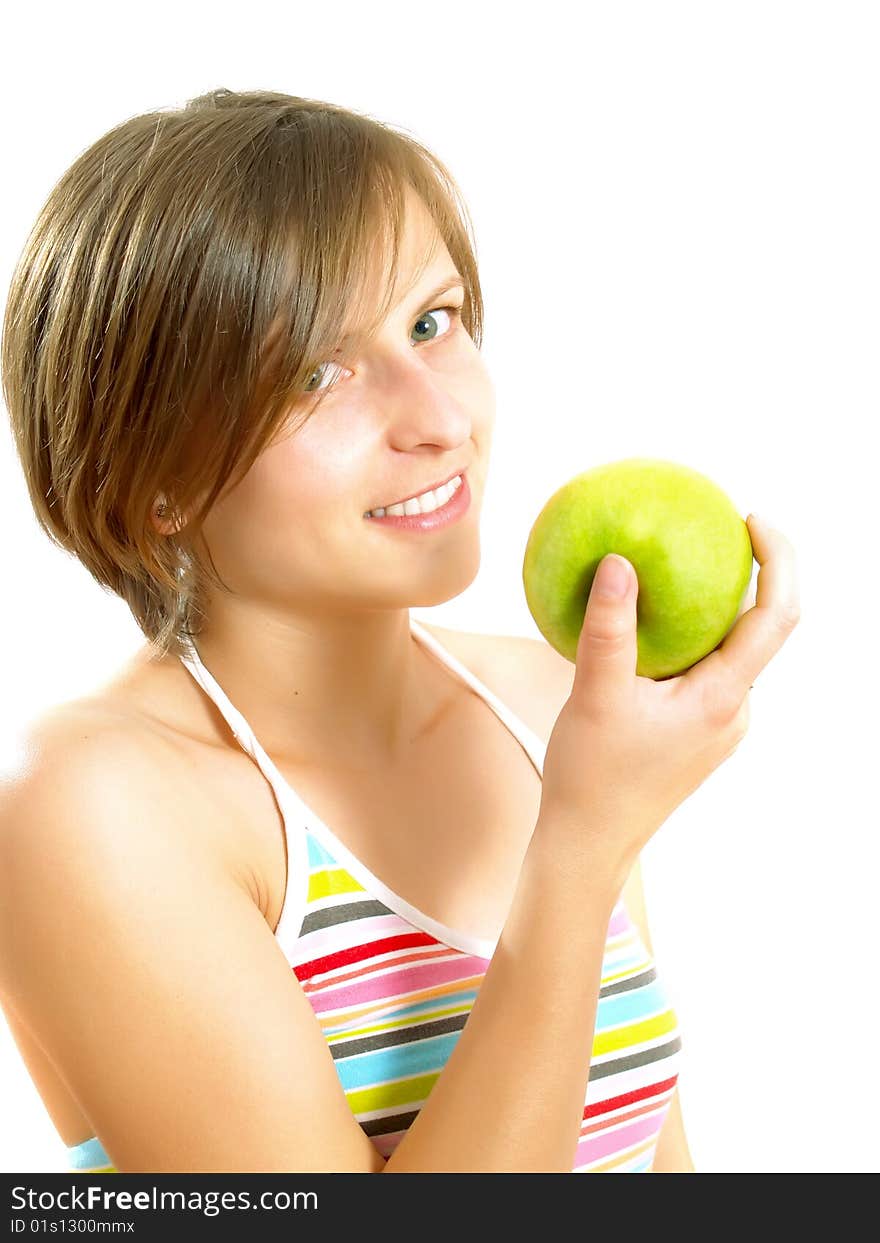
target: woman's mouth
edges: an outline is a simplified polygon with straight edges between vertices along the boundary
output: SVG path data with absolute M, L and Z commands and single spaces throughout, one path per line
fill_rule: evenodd
M 363 517 L 378 525 L 397 530 L 430 531 L 446 526 L 460 518 L 469 509 L 471 496 L 466 474 L 462 472 L 440 487 L 403 502 L 399 502 L 385 508 L 367 512 Z

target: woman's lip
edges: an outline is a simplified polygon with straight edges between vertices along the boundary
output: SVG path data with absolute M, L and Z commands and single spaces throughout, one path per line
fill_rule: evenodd
M 429 532 L 441 529 L 460 520 L 470 508 L 471 496 L 467 474 L 460 471 L 462 482 L 446 503 L 430 513 L 366 518 L 374 527 L 398 532 Z
M 464 469 L 454 471 L 450 476 L 435 483 L 422 488 L 416 493 L 403 498 L 398 501 L 391 502 L 387 505 L 379 505 L 371 507 L 367 512 L 371 512 L 378 508 L 388 508 L 394 504 L 404 504 L 408 501 L 429 491 L 435 491 L 449 482 L 457 476 L 464 477 Z

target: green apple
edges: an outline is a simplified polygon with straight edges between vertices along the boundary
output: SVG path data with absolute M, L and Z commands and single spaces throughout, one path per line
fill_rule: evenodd
M 734 623 L 752 577 L 753 553 L 748 527 L 727 495 L 712 481 L 692 468 L 666 460 L 636 457 L 601 465 L 575 476 L 549 498 L 531 528 L 524 555 L 522 574 L 528 608 L 542 635 L 561 655 L 574 662 L 592 581 L 601 559 L 611 551 L 625 557 L 634 567 L 639 585 L 637 604 L 637 674 L 657 680 L 682 673 L 718 646 Z

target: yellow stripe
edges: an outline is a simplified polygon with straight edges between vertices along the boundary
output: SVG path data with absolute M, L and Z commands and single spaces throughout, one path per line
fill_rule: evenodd
M 332 868 L 328 867 L 310 874 L 307 901 L 310 903 L 331 895 L 358 892 L 365 892 L 364 887 L 342 868 Z
M 593 1043 L 593 1057 L 639 1044 L 674 1030 L 677 1025 L 674 1010 L 670 1009 L 654 1017 L 595 1035 Z
M 358 1114 L 364 1112 L 412 1104 L 417 1105 L 422 1103 L 429 1093 L 439 1077 L 440 1071 L 430 1074 L 347 1092 L 346 1096 L 353 1113 Z

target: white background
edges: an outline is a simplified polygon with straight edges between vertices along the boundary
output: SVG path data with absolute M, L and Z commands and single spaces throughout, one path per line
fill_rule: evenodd
M 459 182 L 474 219 L 486 308 L 484 352 L 497 389 L 497 429 L 483 515 L 481 573 L 464 595 L 416 616 L 464 630 L 539 636 L 522 594 L 521 559 L 530 526 L 549 494 L 579 470 L 631 455 L 666 457 L 698 469 L 725 489 L 744 517 L 754 509 L 789 536 L 798 555 L 803 620 L 752 692 L 752 727 L 739 749 L 663 826 L 642 855 L 655 957 L 673 997 L 685 1040 L 679 1093 L 698 1171 L 877 1171 L 876 972 L 877 784 L 877 450 L 880 302 L 880 43 L 877 5 L 833 0 L 591 4 L 368 3 L 332 5 L 252 3 L 225 14 L 216 4 L 30 6 L 7 18 L 0 89 L 6 169 L 0 251 L 3 297 L 27 232 L 54 181 L 82 150 L 123 118 L 219 87 L 278 90 L 337 102 L 409 131 L 439 154 Z M 0 517 L 4 562 L 2 733 L 45 706 L 89 690 L 142 642 L 128 610 L 36 531 L 5 417 L 0 435 Z M 64 1151 L 2 1023 L 0 1027 L 0 1168 L 9 1172 L 65 1169 Z

